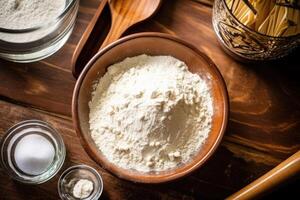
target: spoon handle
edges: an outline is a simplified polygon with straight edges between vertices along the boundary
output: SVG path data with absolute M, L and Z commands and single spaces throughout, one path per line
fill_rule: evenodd
M 272 189 L 285 181 L 300 172 L 300 151 L 298 151 L 290 157 L 284 161 L 267 173 L 253 182 L 248 185 L 239 191 L 230 196 L 225 199 L 227 200 L 243 200 L 252 199 L 260 197 L 266 192 L 271 190 Z
M 130 24 L 126 23 L 127 22 L 122 21 L 122 18 L 117 18 L 112 20 L 112 24 L 109 32 L 101 46 L 99 50 L 97 51 L 99 51 L 108 45 L 115 41 L 119 39 L 125 31 L 129 28 Z
M 87 44 L 90 37 L 98 21 L 100 16 L 102 13 L 104 8 L 107 3 L 108 0 L 101 0 L 101 2 L 98 7 L 93 17 L 89 23 L 82 36 L 73 54 L 71 62 L 72 69 L 72 73 L 75 78 L 79 78 L 78 77 L 82 70 L 84 66 L 79 64 L 78 61 L 80 61 L 82 59 L 82 55 L 81 55 L 84 48 Z

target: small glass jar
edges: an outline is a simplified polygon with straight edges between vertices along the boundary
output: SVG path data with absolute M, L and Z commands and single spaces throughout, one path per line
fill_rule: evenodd
M 28 184 L 40 184 L 45 182 L 55 176 L 62 166 L 64 162 L 66 154 L 66 149 L 62 137 L 51 127 L 46 123 L 42 121 L 38 120 L 27 120 L 19 123 L 10 128 L 2 139 L 0 152 L 1 162 L 5 171 L 14 179 L 20 182 Z M 19 142 L 26 137 L 33 134 L 40 136 L 46 140 L 53 146 L 54 150 L 54 154 L 53 159 L 50 164 L 42 173 L 36 174 L 29 174 L 21 170 L 16 163 L 15 152 Z
M 65 44 L 72 32 L 77 14 L 79 5 L 79 0 L 66 0 L 65 7 L 60 15 L 49 22 L 37 27 L 33 27 L 25 29 L 6 29 L 0 26 L 0 58 L 2 58 L 10 61 L 23 63 L 36 61 L 47 57 L 51 55 L 57 51 Z
M 74 197 L 73 193 L 73 189 L 75 185 L 79 180 L 83 179 L 91 181 L 93 184 L 93 189 L 89 195 L 88 197 L 84 198 L 84 200 L 98 200 L 100 197 L 102 193 L 103 189 L 103 181 L 99 173 L 93 168 L 89 166 L 85 165 L 77 165 L 69 168 L 63 172 L 59 179 L 58 184 L 58 191 L 59 195 L 62 200 L 78 200 L 78 198 Z
M 242 61 L 261 61 L 274 60 L 280 58 L 289 54 L 293 50 L 300 44 L 300 34 L 292 36 L 284 37 L 275 37 L 266 35 L 250 29 L 250 28 L 239 22 L 239 20 L 232 14 L 224 0 L 215 0 L 213 8 L 213 16 L 212 21 L 214 30 L 220 43 L 226 52 L 235 58 Z

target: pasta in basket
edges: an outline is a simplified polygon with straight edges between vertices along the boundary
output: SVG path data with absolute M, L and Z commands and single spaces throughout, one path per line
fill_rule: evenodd
M 300 0 L 225 0 L 226 3 L 229 9 L 232 13 L 241 23 L 250 28 L 260 33 L 275 37 L 284 36 L 282 37 L 296 35 L 300 33 Z

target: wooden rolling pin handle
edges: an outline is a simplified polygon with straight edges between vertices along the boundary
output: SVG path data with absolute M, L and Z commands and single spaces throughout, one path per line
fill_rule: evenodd
M 280 184 L 284 182 L 288 179 L 300 172 L 300 151 L 298 151 L 290 157 L 281 163 L 273 169 L 264 175 L 248 185 L 239 191 L 230 196 L 225 199 L 228 200 L 242 200 L 253 199 L 261 196 L 268 191 L 269 191 Z

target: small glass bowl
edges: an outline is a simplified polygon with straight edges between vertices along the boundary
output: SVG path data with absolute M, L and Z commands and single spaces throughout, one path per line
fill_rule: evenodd
M 36 61 L 47 57 L 51 55 L 57 51 L 65 44 L 72 32 L 77 14 L 79 5 L 79 0 L 66 0 L 66 5 L 64 9 L 61 14 L 50 22 L 42 25 L 43 26 L 34 27 L 26 29 L 10 29 L 0 28 L 0 58 L 2 58 L 10 61 L 23 63 Z
M 283 57 L 287 55 L 293 50 L 297 48 L 300 44 L 300 34 L 284 37 L 275 37 L 266 35 L 253 30 L 241 23 L 239 21 L 232 13 L 225 2 L 225 0 L 214 0 L 213 13 L 212 21 L 214 30 L 221 45 L 226 52 L 230 55 L 239 60 L 248 62 L 251 61 L 261 61 L 274 60 Z
M 66 152 L 65 146 L 62 137 L 51 127 L 46 123 L 42 121 L 38 120 L 27 120 L 16 124 L 8 130 L 6 134 L 3 138 L 0 147 L 0 152 L 1 162 L 8 175 L 14 179 L 20 182 L 28 184 L 40 184 L 45 182 L 49 180 L 56 175 L 64 163 Z M 36 175 L 32 175 L 25 173 L 17 167 L 14 157 L 14 152 L 18 142 L 24 137 L 32 134 L 37 134 L 44 137 L 52 143 L 55 150 L 54 158 L 48 169 L 40 174 Z
M 83 199 L 86 200 L 98 200 L 100 197 L 102 193 L 103 189 L 103 181 L 99 173 L 93 168 L 89 166 L 85 165 L 77 165 L 69 168 L 63 172 L 59 179 L 58 184 L 58 191 L 59 195 L 62 200 L 78 200 L 78 198 L 74 197 L 73 192 L 73 188 L 76 183 L 81 179 L 86 179 L 92 182 L 93 184 L 93 190 L 89 196 Z

